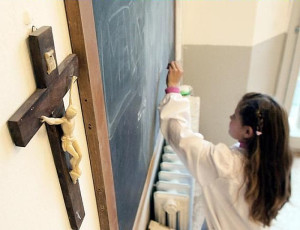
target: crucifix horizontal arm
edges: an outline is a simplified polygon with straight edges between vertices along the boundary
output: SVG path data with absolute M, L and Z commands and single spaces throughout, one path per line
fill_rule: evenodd
M 31 139 L 35 134 L 42 124 L 40 120 L 41 115 L 51 116 L 56 108 L 57 108 L 63 97 L 67 92 L 69 88 L 71 82 L 72 76 L 78 74 L 75 73 L 73 65 L 78 65 L 78 59 L 76 55 L 72 54 L 67 57 L 59 67 L 59 76 L 56 81 L 47 88 L 41 89 L 37 89 L 25 102 L 9 120 L 8 123 L 9 127 L 13 140 L 17 146 L 25 147 Z

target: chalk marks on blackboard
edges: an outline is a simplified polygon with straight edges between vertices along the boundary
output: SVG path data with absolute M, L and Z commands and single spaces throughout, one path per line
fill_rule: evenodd
M 132 102 L 136 94 L 130 91 L 125 95 L 122 96 L 124 97 L 120 97 L 120 103 L 118 109 L 117 107 L 114 114 L 113 114 L 114 116 L 110 118 L 109 129 L 109 140 L 111 140 L 112 139 L 124 112 L 126 111 L 128 107 Z
M 108 19 L 108 23 L 109 22 L 114 18 L 119 16 L 118 15 L 122 14 L 125 10 L 128 11 L 129 11 L 129 6 L 121 6 L 123 7 L 119 8 L 113 13 L 111 15 Z
M 143 52 L 139 52 L 139 47 L 141 47 L 143 43 L 143 26 L 139 17 L 139 13 L 133 12 L 136 8 L 125 5 L 111 12 L 105 23 L 105 28 L 101 29 L 102 33 L 102 37 L 106 37 L 106 43 L 101 43 L 102 50 L 106 51 L 106 57 L 103 61 L 104 71 L 104 75 L 110 76 L 110 79 L 104 78 L 105 83 L 104 86 L 110 92 L 106 94 L 106 102 L 108 113 L 108 122 L 110 137 L 112 137 L 117 126 L 121 116 L 129 105 L 135 95 L 131 90 L 136 85 L 137 87 L 140 80 L 140 76 L 138 76 L 138 67 L 143 58 Z M 132 21 L 132 15 L 136 16 Z M 111 63 L 116 63 L 116 65 L 112 65 Z M 133 4 L 131 1 L 129 5 Z
M 147 101 L 146 98 L 143 98 L 141 105 L 138 112 L 138 121 L 140 121 L 144 112 L 145 112 L 146 106 Z
M 132 229 L 138 205 L 143 189 L 159 128 L 157 106 L 164 93 L 166 71 L 164 69 L 169 61 L 174 59 L 174 1 L 101 0 L 93 1 L 97 37 L 101 61 L 101 69 L 104 91 L 110 143 L 111 158 L 112 162 L 120 230 L 127 230 Z

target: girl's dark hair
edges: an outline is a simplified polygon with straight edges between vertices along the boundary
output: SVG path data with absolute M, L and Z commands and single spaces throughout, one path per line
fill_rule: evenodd
M 289 199 L 291 194 L 291 175 L 292 155 L 289 146 L 289 128 L 287 114 L 283 108 L 275 101 L 271 97 L 267 95 L 256 93 L 246 93 L 238 104 L 238 109 L 243 125 L 249 126 L 253 129 L 254 135 L 250 139 L 245 140 L 248 146 L 248 151 L 245 163 L 244 171 L 244 175 L 246 186 L 245 198 L 250 208 L 249 212 L 250 218 L 263 224 L 263 225 L 270 226 L 272 220 L 277 216 L 278 212 Z

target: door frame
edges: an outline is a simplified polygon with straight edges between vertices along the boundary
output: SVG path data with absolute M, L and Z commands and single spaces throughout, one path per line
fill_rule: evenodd
M 293 61 L 291 67 L 289 82 L 288 83 L 286 95 L 284 103 L 285 107 L 290 111 L 291 111 L 292 103 L 296 87 L 297 79 L 298 81 L 298 76 L 300 69 L 299 70 L 300 58 L 300 38 L 299 31 L 297 33 L 298 34 L 295 46 L 295 51 L 293 57 Z M 293 149 L 295 149 L 299 150 L 300 148 L 300 137 L 296 137 L 290 136 L 290 144 Z M 299 30 L 299 26 L 298 25 L 298 30 Z
M 295 83 L 297 80 L 298 72 L 299 70 L 294 65 L 299 65 L 300 61 L 300 52 L 295 52 L 300 49 L 300 32 L 295 30 L 300 24 L 300 1 L 293 1 L 292 9 L 287 36 L 284 48 L 283 56 L 277 84 L 275 96 L 278 101 L 283 105 L 288 112 L 290 111 L 294 93 L 295 89 Z M 299 138 L 290 137 L 290 144 L 293 149 L 300 149 Z
M 107 125 L 104 96 L 103 92 L 102 81 L 99 58 L 93 10 L 92 0 L 64 0 L 67 19 L 69 30 L 72 52 L 77 54 L 79 59 L 79 71 L 78 84 L 84 124 L 87 141 L 93 180 L 100 227 L 102 229 L 108 229 L 115 230 L 119 229 L 118 222 L 115 193 L 112 168 Z

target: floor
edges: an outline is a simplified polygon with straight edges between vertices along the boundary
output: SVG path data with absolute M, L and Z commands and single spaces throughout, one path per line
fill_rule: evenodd
M 292 170 L 292 195 L 289 203 L 286 204 L 280 212 L 270 229 L 273 230 L 296 230 L 300 229 L 300 157 L 295 157 Z M 203 213 L 203 208 L 199 199 L 201 200 L 201 191 L 196 189 L 194 198 L 196 201 L 194 205 L 193 230 L 200 230 L 201 228 L 202 222 L 204 218 L 203 215 L 199 215 L 199 213 Z

